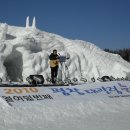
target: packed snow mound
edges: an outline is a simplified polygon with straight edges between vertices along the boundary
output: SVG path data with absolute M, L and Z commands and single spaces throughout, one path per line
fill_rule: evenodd
M 19 77 L 25 81 L 28 76 L 32 74 L 39 74 L 43 75 L 45 79 L 50 76 L 49 58 L 48 57 L 51 53 L 53 49 L 57 49 L 59 54 L 68 58 L 69 58 L 63 66 L 59 65 L 59 69 L 58 76 L 60 79 L 65 77 L 72 78 L 76 77 L 79 81 L 82 77 L 89 81 L 93 77 L 96 79 L 105 75 L 112 76 L 116 78 L 119 77 L 119 78 L 128 76 L 130 73 L 130 64 L 122 59 L 119 55 L 109 53 L 105 52 L 93 44 L 85 41 L 77 40 L 72 40 L 62 37 L 58 35 L 41 31 L 35 28 L 28 27 L 28 28 L 12 26 L 5 24 L 0 23 L 0 28 L 0 77 L 5 80 L 7 76 L 13 81 L 17 81 Z M 66 73 L 62 74 L 64 69 Z

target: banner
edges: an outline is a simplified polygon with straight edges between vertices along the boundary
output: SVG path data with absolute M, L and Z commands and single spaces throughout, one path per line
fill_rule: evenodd
M 0 97 L 5 100 L 8 104 L 12 106 L 21 104 L 25 103 L 27 104 L 35 102 L 41 102 L 41 103 L 50 101 L 53 102 L 54 100 L 57 101 L 68 100 L 66 101 L 72 100 L 76 100 L 82 98 L 81 100 L 84 99 L 96 99 L 94 100 L 101 98 L 120 98 L 124 97 L 126 98 L 130 97 L 130 81 L 118 81 L 120 82 L 114 81 L 116 82 L 111 82 L 93 83 L 88 83 L 80 85 L 70 86 L 58 86 L 44 87 L 46 86 L 40 87 L 0 87 Z

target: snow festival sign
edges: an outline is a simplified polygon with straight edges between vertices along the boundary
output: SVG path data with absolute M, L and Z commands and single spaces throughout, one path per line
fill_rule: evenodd
M 52 100 L 53 98 L 49 93 L 45 92 L 44 93 L 44 88 L 34 87 L 8 87 L 4 88 L 6 87 L 1 87 L 0 90 L 0 95 L 8 104 L 12 106 L 13 105 L 18 105 L 18 103 L 29 103 L 29 102 L 31 103 L 36 101 L 38 102 L 42 102 L 46 100 Z
M 65 88 L 67 87 L 61 87 L 57 88 L 59 87 L 51 88 L 51 90 L 52 90 L 54 94 L 59 94 L 59 93 L 65 96 L 71 96 L 76 94 L 81 96 L 92 97 L 92 95 L 95 99 L 95 96 L 103 98 L 102 97 L 102 96 L 111 98 L 128 97 L 130 97 L 130 82 L 107 82 L 109 83 L 104 82 L 106 83 L 101 83 L 91 84 L 81 85 L 69 88 L 70 87 Z
M 122 81 L 119 82 L 115 81 L 117 82 L 112 82 L 96 83 L 92 83 L 80 85 L 72 86 L 64 86 L 38 87 L 0 87 L 0 97 L 2 97 L 8 104 L 12 106 L 20 105 L 21 103 L 25 103 L 27 104 L 36 102 L 40 102 L 42 103 L 50 101 L 50 102 L 55 101 L 61 101 L 61 102 L 65 101 L 66 98 L 68 100 L 66 101 L 72 100 L 76 100 L 81 98 L 81 101 L 83 98 L 88 99 L 94 99 L 96 100 L 100 98 L 120 98 L 124 97 L 126 98 L 130 97 L 130 81 Z

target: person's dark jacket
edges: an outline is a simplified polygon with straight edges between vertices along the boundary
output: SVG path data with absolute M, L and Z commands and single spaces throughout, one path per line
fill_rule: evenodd
M 50 60 L 54 60 L 59 59 L 59 56 L 56 54 L 55 56 L 52 52 L 51 55 L 49 57 Z

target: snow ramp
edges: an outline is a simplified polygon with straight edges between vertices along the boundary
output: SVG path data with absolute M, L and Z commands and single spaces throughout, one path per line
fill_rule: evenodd
M 0 130 L 59 130 L 116 130 L 114 129 L 121 130 L 129 130 L 130 126 L 129 121 L 130 123 L 130 81 L 113 81 L 115 82 L 93 83 L 88 83 L 81 85 L 71 86 L 67 86 L 35 87 L 1 87 L 0 90 Z

